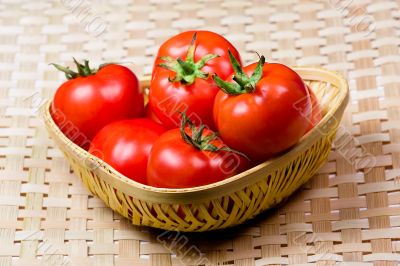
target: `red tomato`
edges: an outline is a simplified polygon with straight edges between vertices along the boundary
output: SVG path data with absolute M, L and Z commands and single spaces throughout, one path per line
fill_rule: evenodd
M 149 105 L 146 105 L 145 107 L 144 114 L 145 112 L 145 117 L 152 120 L 157 123 L 159 124 L 163 124 L 162 123 L 154 113 L 150 107 L 149 109 Z
M 207 31 L 188 31 L 179 34 L 166 41 L 159 49 L 154 65 L 150 87 L 149 100 L 150 107 L 164 125 L 168 128 L 175 128 L 179 127 L 180 117 L 180 112 L 186 109 L 188 114 L 196 124 L 205 124 L 214 129 L 212 114 L 213 103 L 218 88 L 212 79 L 209 74 L 216 73 L 223 78 L 226 78 L 233 70 L 229 62 L 228 49 L 239 59 L 239 54 L 232 44 L 219 34 Z
M 310 99 L 312 104 L 312 112 L 310 118 L 310 123 L 308 128 L 306 132 L 310 131 L 313 128 L 317 125 L 322 118 L 322 111 L 319 104 L 318 100 L 312 89 L 311 89 L 307 87 L 310 95 Z
M 260 61 L 242 69 L 232 55 L 231 60 L 235 68 L 235 76 L 230 78 L 226 81 L 221 80 L 218 76 L 214 76 L 214 80 L 218 83 L 222 90 L 216 96 L 214 108 L 214 116 L 216 125 L 225 143 L 229 146 L 246 154 L 256 162 L 263 161 L 287 149 L 296 143 L 304 134 L 309 124 L 309 118 L 311 111 L 311 104 L 307 88 L 299 75 L 288 67 L 281 64 L 272 63 L 264 65 L 265 60 L 262 56 Z
M 141 119 L 123 120 L 111 123 L 100 130 L 93 140 L 90 146 L 89 152 L 103 160 L 115 169 L 127 177 L 143 184 L 147 184 L 146 173 L 148 158 L 151 149 L 154 143 L 165 131 L 164 127 L 148 119 L 142 118 Z
M 140 89 L 138 80 L 135 74 L 126 67 L 114 64 L 105 65 L 97 70 L 90 69 L 87 60 L 83 66 L 75 61 L 77 65 L 79 74 L 69 69 L 55 64 L 58 69 L 66 73 L 68 80 L 61 85 L 56 92 L 54 99 L 51 105 L 51 113 L 54 120 L 57 125 L 66 136 L 78 145 L 86 149 L 89 147 L 90 142 L 96 133 L 104 126 L 114 121 L 131 118 L 138 117 L 143 113 L 144 105 L 144 99 Z
M 149 159 L 147 171 L 148 184 L 155 187 L 172 188 L 186 188 L 204 185 L 220 181 L 242 171 L 247 167 L 247 160 L 241 155 L 231 150 L 210 130 L 204 128 L 204 126 L 197 127 L 192 124 L 185 126 L 186 122 L 184 120 L 180 129 L 172 129 L 163 134 L 154 144 Z

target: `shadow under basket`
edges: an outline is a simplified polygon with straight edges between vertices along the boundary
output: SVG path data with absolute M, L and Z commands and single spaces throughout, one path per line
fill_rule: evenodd
M 269 160 L 235 176 L 219 182 L 199 187 L 183 189 L 165 189 L 146 186 L 131 180 L 121 174 L 107 164 L 70 141 L 59 129 L 54 122 L 49 111 L 50 102 L 42 108 L 42 114 L 48 131 L 55 142 L 68 159 L 74 171 L 82 180 L 86 187 L 112 209 L 132 221 L 134 225 L 148 226 L 168 230 L 191 232 L 198 232 L 225 228 L 240 224 L 279 203 L 290 195 L 313 176 L 326 161 L 334 138 L 348 100 L 348 86 L 346 80 L 338 73 L 319 68 L 293 67 L 315 93 L 320 102 L 323 115 L 322 120 L 293 147 L 281 156 Z M 146 88 L 149 84 L 149 79 L 141 81 L 141 87 Z

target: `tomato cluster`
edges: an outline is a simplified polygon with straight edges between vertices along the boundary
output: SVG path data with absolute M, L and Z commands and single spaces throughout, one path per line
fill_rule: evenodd
M 105 64 L 96 69 L 91 69 L 87 60 L 82 64 L 75 60 L 77 71 L 55 64 L 56 68 L 64 72 L 68 80 L 58 88 L 50 109 L 54 121 L 65 135 L 75 143 L 106 162 L 115 169 L 127 177 L 143 184 L 166 188 L 185 188 L 205 185 L 223 180 L 284 152 L 298 142 L 301 137 L 319 122 L 321 114 L 317 98 L 294 70 L 282 64 L 266 62 L 262 55 L 257 62 L 243 66 L 238 52 L 232 44 L 221 35 L 207 31 L 187 31 L 174 36 L 162 44 L 155 59 L 151 80 L 147 106 L 144 105 L 144 97 L 137 76 L 127 68 L 117 64 Z

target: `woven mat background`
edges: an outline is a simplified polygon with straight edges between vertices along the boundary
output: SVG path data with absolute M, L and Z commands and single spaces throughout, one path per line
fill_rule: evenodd
M 220 1 L 216 0 L 190 1 L 177 0 L 93 1 L 89 4 L 81 0 L 47 2 L 0 0 L 0 265 L 117 265 L 162 266 L 195 264 L 257 266 L 273 264 L 304 265 L 308 264 L 331 265 L 342 262 L 346 265 L 396 265 L 400 260 L 400 23 L 400 1 L 337 0 L 315 1 Z M 329 161 L 311 181 L 285 204 L 242 226 L 225 231 L 193 235 L 167 233 L 151 229 L 134 227 L 90 195 L 71 171 L 65 159 L 49 138 L 36 111 L 43 101 L 50 98 L 64 78 L 48 62 L 71 63 L 71 57 L 90 59 L 94 65 L 108 61 L 127 62 L 138 75 L 148 74 L 157 48 L 166 38 L 180 31 L 194 28 L 212 30 L 223 34 L 236 45 L 248 63 L 257 57 L 254 51 L 264 54 L 267 58 L 293 65 L 317 65 L 340 71 L 349 79 L 352 99 L 347 109 L 336 144 Z

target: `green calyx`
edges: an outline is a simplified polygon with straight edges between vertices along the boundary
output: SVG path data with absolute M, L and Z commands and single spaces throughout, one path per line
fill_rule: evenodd
M 180 82 L 186 85 L 190 85 L 194 82 L 196 78 L 206 79 L 209 77 L 209 73 L 202 71 L 201 70 L 207 62 L 215 58 L 219 57 L 219 55 L 213 54 L 208 54 L 201 58 L 198 62 L 194 62 L 195 45 L 197 33 L 196 32 L 193 36 L 192 40 L 187 52 L 186 59 L 182 60 L 181 58 L 175 59 L 169 56 L 162 56 L 159 58 L 165 62 L 158 65 L 158 66 L 175 72 L 176 74 L 174 78 L 169 78 L 170 82 Z
M 78 77 L 86 77 L 94 74 L 102 67 L 106 65 L 102 65 L 97 69 L 91 69 L 89 66 L 89 61 L 85 59 L 83 64 L 79 63 L 74 57 L 73 59 L 75 64 L 77 68 L 77 72 L 73 71 L 69 67 L 65 67 L 54 63 L 49 64 L 52 65 L 57 69 L 65 73 L 65 75 L 68 80 L 77 78 Z
M 181 118 L 180 131 L 182 138 L 185 142 L 199 150 L 206 151 L 214 152 L 223 151 L 232 152 L 240 155 L 244 157 L 249 160 L 249 158 L 244 154 L 240 152 L 230 148 L 226 146 L 218 147 L 211 143 L 218 138 L 218 132 L 213 132 L 205 136 L 203 136 L 204 131 L 206 127 L 204 124 L 197 126 L 192 122 L 186 114 L 186 110 L 181 113 Z M 188 127 L 191 133 L 191 135 L 186 132 L 186 127 Z
M 228 50 L 230 61 L 235 73 L 233 79 L 236 83 L 227 82 L 221 79 L 218 75 L 214 74 L 213 79 L 219 88 L 226 93 L 232 95 L 236 95 L 240 94 L 253 92 L 255 89 L 257 84 L 262 76 L 262 70 L 265 63 L 265 57 L 261 56 L 255 69 L 250 78 L 244 72 L 242 68 L 237 60 L 233 55 L 230 50 Z

